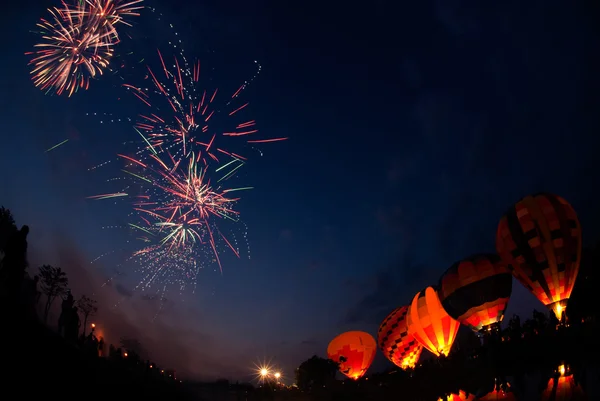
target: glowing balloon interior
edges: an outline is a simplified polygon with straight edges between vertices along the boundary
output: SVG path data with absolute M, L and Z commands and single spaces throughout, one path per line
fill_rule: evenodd
M 408 311 L 408 306 L 404 306 L 395 309 L 384 319 L 379 328 L 378 333 L 378 343 L 379 347 L 388 360 L 389 360 L 397 366 L 403 369 L 414 368 L 422 352 L 423 347 L 413 336 L 408 333 L 408 327 L 406 321 L 406 315 Z
M 370 334 L 360 331 L 351 331 L 340 334 L 329 343 L 327 350 L 328 358 L 339 364 L 339 371 L 348 377 L 356 380 L 364 375 L 372 363 L 376 352 L 377 346 L 375 340 Z
M 450 316 L 476 332 L 490 330 L 502 321 L 512 292 L 512 275 L 502 262 L 499 256 L 492 254 L 476 255 L 456 263 L 449 268 L 440 279 L 438 295 L 443 306 Z
M 451 317 L 444 309 L 435 290 L 431 287 L 428 287 L 415 296 L 409 308 L 406 319 L 409 333 L 414 336 L 417 341 L 436 356 L 444 355 L 448 355 L 452 346 L 458 331 L 460 323 Z

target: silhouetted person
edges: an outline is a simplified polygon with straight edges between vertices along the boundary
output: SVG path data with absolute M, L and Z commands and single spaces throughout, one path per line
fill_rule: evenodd
M 108 355 L 109 359 L 115 359 L 116 357 L 116 353 L 117 353 L 116 349 L 113 344 L 110 344 L 109 347 Z
M 78 313 L 78 307 L 72 307 L 69 314 L 64 326 L 65 332 L 65 339 L 68 341 L 77 342 L 78 335 L 79 333 L 80 321 Z
M 34 298 L 33 300 L 36 307 L 38 303 L 41 296 L 41 290 L 40 292 L 38 288 L 39 280 L 39 276 L 35 275 L 33 279 L 31 285 L 33 295 L 34 293 Z
M 70 321 L 73 316 L 74 298 L 71 292 L 69 290 L 67 296 L 63 301 L 61 307 L 61 313 L 59 317 L 58 326 L 58 332 L 62 335 L 67 336 L 68 326 L 69 328 L 71 323 Z M 78 316 L 76 320 L 79 320 Z
M 37 275 L 32 278 L 31 279 L 27 274 L 23 283 L 21 293 L 22 303 L 26 310 L 26 313 L 32 318 L 37 317 L 37 306 L 39 299 L 40 295 L 40 291 L 38 291 L 37 286 L 39 279 Z
M 98 356 L 103 357 L 104 355 L 104 347 L 105 345 L 103 337 L 101 337 L 98 342 Z
M 5 255 L 3 261 L 2 275 L 4 280 L 5 287 L 9 298 L 16 300 L 20 298 L 20 294 L 25 275 L 25 271 L 27 267 L 27 236 L 29 232 L 29 227 L 24 225 L 21 229 L 15 232 L 8 238 L 5 251 Z

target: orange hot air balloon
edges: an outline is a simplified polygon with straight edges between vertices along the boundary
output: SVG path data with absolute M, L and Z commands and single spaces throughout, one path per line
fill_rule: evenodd
M 348 377 L 356 380 L 363 376 L 372 363 L 375 356 L 377 346 L 375 340 L 370 334 L 360 331 L 351 331 L 340 334 L 329 343 L 327 350 L 328 358 L 339 364 L 339 371 Z
M 579 270 L 582 245 L 580 224 L 576 213 L 569 203 L 561 197 L 550 194 L 539 194 L 525 197 L 508 210 L 499 223 L 496 239 L 497 251 L 513 275 L 545 305 L 553 311 L 560 320 L 570 296 Z
M 431 287 L 428 287 L 415 296 L 409 308 L 406 319 L 409 333 L 422 345 L 432 353 L 438 356 L 443 355 L 448 355 L 457 334 L 459 327 L 459 322 L 452 318 L 444 309 L 435 290 Z
M 465 391 L 461 390 L 460 389 L 458 394 L 451 394 L 447 396 L 444 398 L 439 398 L 438 401 L 471 401 L 475 400 L 475 395 L 466 393 Z
M 561 365 L 557 371 L 557 375 L 549 380 L 546 388 L 542 394 L 541 401 L 582 401 L 588 399 L 580 385 L 575 383 L 574 377 L 567 367 Z
M 512 275 L 502 262 L 499 256 L 492 254 L 476 255 L 452 265 L 443 275 L 440 280 L 438 294 L 443 307 L 452 318 L 469 327 L 476 332 L 485 331 L 499 325 L 503 319 L 512 291 Z
M 423 348 L 421 344 L 417 342 L 415 338 L 408 333 L 408 328 L 406 322 L 406 315 L 408 311 L 408 306 L 404 306 L 395 309 L 384 319 L 379 328 L 378 333 L 378 344 L 384 355 L 393 363 L 397 366 L 403 369 L 414 368 L 422 352 Z

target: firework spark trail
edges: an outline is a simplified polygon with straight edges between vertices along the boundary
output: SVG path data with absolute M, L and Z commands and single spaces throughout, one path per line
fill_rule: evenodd
M 128 168 L 122 170 L 144 187 L 141 194 L 133 197 L 126 191 L 91 196 L 87 198 L 99 200 L 123 197 L 133 198 L 133 209 L 141 220 L 139 224 L 129 223 L 130 227 L 143 235 L 142 240 L 153 243 L 133 253 L 133 257 L 149 254 L 153 260 L 165 253 L 177 253 L 188 248 L 194 249 L 209 246 L 222 273 L 222 267 L 216 240 L 223 241 L 234 254 L 239 258 L 239 251 L 223 233 L 216 223 L 217 219 L 226 219 L 237 222 L 239 214 L 232 206 L 240 199 L 228 197 L 231 192 L 252 189 L 248 187 L 224 189 L 212 186 L 206 169 L 198 165 L 193 155 L 188 160 L 187 167 L 182 167 L 181 162 L 168 155 L 170 160 L 166 163 L 157 152 L 149 157 L 153 164 L 124 155 L 119 155 L 127 164 Z M 154 271 L 157 276 L 161 271 Z M 155 279 L 151 278 L 147 281 L 151 282 Z
M 47 153 L 65 144 L 70 140 L 68 139 L 62 141 L 61 142 L 54 145 L 46 150 L 45 153 Z
M 37 25 L 41 30 L 42 41 L 34 46 L 37 50 L 25 53 L 33 56 L 29 64 L 33 66 L 31 73 L 34 85 L 47 92 L 53 90 L 59 95 L 66 93 L 69 97 L 80 89 L 88 89 L 92 78 L 103 74 L 103 70 L 107 68 L 113 55 L 113 47 L 120 41 L 114 24 L 127 24 L 123 16 L 138 15 L 135 11 L 143 7 L 135 5 L 143 0 L 136 0 L 124 4 L 117 0 L 87 0 L 72 5 L 62 2 L 62 8 L 47 9 L 52 18 L 46 19 L 42 18 Z
M 139 4 L 144 0 L 133 0 L 129 1 L 117 0 L 81 0 L 76 7 L 65 7 L 64 12 L 69 14 L 73 17 L 90 20 L 95 24 L 104 37 L 109 37 L 114 45 L 120 41 L 116 27 L 119 23 L 128 26 L 132 26 L 124 17 L 139 16 L 139 11 L 145 8 Z
M 258 132 L 255 119 L 243 118 L 243 110 L 248 106 L 249 102 L 238 105 L 225 113 L 230 126 L 225 128 L 217 124 L 211 125 L 215 115 L 222 111 L 215 106 L 219 92 L 218 88 L 201 90 L 197 88 L 200 77 L 200 63 L 196 62 L 190 67 L 185 59 L 182 63 L 175 56 L 172 66 L 168 67 L 162 53 L 158 49 L 161 71 L 157 72 L 147 65 L 148 78 L 152 84 L 151 89 L 137 87 L 130 84 L 122 85 L 151 110 L 147 113 L 140 115 L 135 127 L 144 132 L 149 141 L 149 146 L 161 149 L 169 149 L 177 158 L 188 158 L 193 152 L 196 156 L 196 162 L 202 162 L 205 166 L 212 162 L 221 162 L 219 157 L 223 155 L 232 158 L 246 160 L 244 156 L 230 150 L 228 146 L 221 144 L 221 138 L 226 137 L 243 139 Z M 246 86 L 245 82 L 225 101 L 225 106 L 231 107 Z M 288 138 L 279 138 L 246 140 L 247 143 L 260 143 L 281 141 Z M 161 108 L 153 105 L 155 97 L 162 98 L 168 112 L 161 112 Z M 240 120 L 236 120 L 238 116 L 242 116 Z
M 201 69 L 200 62 L 190 63 L 186 57 L 180 34 L 175 29 L 173 24 L 169 24 L 172 37 L 168 41 L 175 57 L 165 57 L 165 53 L 158 50 L 155 57 L 158 68 L 145 67 L 143 71 L 137 71 L 135 75 L 144 76 L 150 81 L 150 88 L 129 83 L 121 85 L 149 110 L 140 114 L 135 125 L 142 138 L 141 130 L 151 143 L 140 143 L 135 157 L 145 160 L 144 150 L 148 149 L 149 145 L 156 146 L 159 151 L 167 151 L 177 158 L 184 158 L 194 151 L 198 162 L 202 161 L 205 166 L 210 162 L 224 163 L 223 157 L 241 160 L 247 159 L 233 149 L 236 143 L 249 145 L 252 150 L 263 153 L 253 145 L 285 140 L 287 137 L 270 138 L 264 139 L 254 138 L 258 132 L 255 119 L 248 116 L 249 102 L 239 102 L 243 93 L 261 73 L 262 66 L 255 60 L 256 72 L 239 86 L 231 96 L 226 96 L 216 88 L 200 88 Z M 106 122 L 120 122 L 131 121 L 129 117 L 116 118 L 109 114 L 100 114 L 108 117 Z M 147 9 L 156 15 L 159 22 L 163 19 L 163 15 L 150 6 Z M 110 164 L 113 160 L 108 160 L 88 169 L 93 170 Z M 138 66 L 134 64 L 136 71 Z M 87 113 L 95 115 L 99 113 Z
M 148 110 L 140 114 L 134 126 L 138 141 L 128 141 L 122 144 L 129 149 L 116 157 L 125 164 L 122 176 L 108 180 L 126 182 L 119 191 L 88 197 L 97 200 L 124 200 L 131 205 L 128 227 L 143 244 L 124 261 L 137 264 L 143 275 L 132 290 L 145 292 L 154 287 L 164 295 L 169 287 L 178 286 L 181 291 L 191 287 L 195 289 L 200 271 L 209 266 L 223 273 L 221 256 L 226 248 L 239 258 L 240 250 L 236 233 L 240 226 L 244 225 L 243 238 L 249 258 L 250 248 L 247 236 L 247 227 L 240 219 L 235 206 L 239 199 L 237 191 L 248 190 L 252 187 L 223 188 L 224 182 L 235 177 L 245 163 L 245 159 L 236 148 L 237 144 L 254 149 L 255 144 L 281 141 L 288 138 L 259 138 L 256 121 L 249 115 L 249 102 L 242 99 L 242 95 L 261 70 L 260 63 L 256 74 L 230 93 L 218 88 L 202 88 L 201 83 L 206 81 L 199 62 L 189 63 L 182 46 L 180 37 L 171 24 L 176 39 L 168 41 L 175 53 L 157 51 L 153 67 L 140 64 L 138 55 L 132 68 L 140 79 L 145 76 L 146 84 L 132 82 L 121 86 Z M 108 165 L 115 159 L 92 167 L 88 171 Z M 107 121 L 122 120 L 105 114 Z M 227 221 L 235 223 L 230 227 L 226 226 Z M 124 117 L 123 122 L 132 120 Z

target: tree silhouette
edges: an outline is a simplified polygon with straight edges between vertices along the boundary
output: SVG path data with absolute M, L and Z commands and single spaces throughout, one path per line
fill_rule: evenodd
M 10 210 L 4 207 L 0 207 L 0 251 L 4 252 L 9 238 L 17 231 L 17 227 L 14 219 L 12 214 Z
M 308 391 L 315 387 L 322 387 L 331 380 L 333 380 L 338 369 L 338 364 L 331 360 L 318 357 L 315 355 L 302 363 L 296 371 L 296 384 L 298 388 L 304 391 Z
M 145 358 L 147 353 L 140 341 L 134 338 L 127 337 L 123 337 L 120 339 L 121 347 L 124 349 L 130 354 L 134 354 L 140 358 Z
M 77 306 L 81 312 L 83 316 L 83 336 L 85 337 L 86 333 L 87 323 L 89 317 L 93 316 L 97 313 L 98 309 L 97 305 L 97 301 L 86 296 L 87 295 L 82 295 L 77 302 Z
M 57 297 L 66 293 L 68 284 L 68 279 L 65 272 L 59 267 L 58 268 L 48 265 L 44 265 L 39 268 L 40 272 L 41 289 L 47 298 L 44 310 L 44 322 L 47 322 L 48 315 L 52 304 Z
M 27 236 L 29 232 L 29 227 L 25 225 L 19 230 L 18 230 L 11 212 L 4 207 L 0 207 L 0 282 L 9 298 L 17 299 L 18 297 L 26 275 L 27 261 Z

